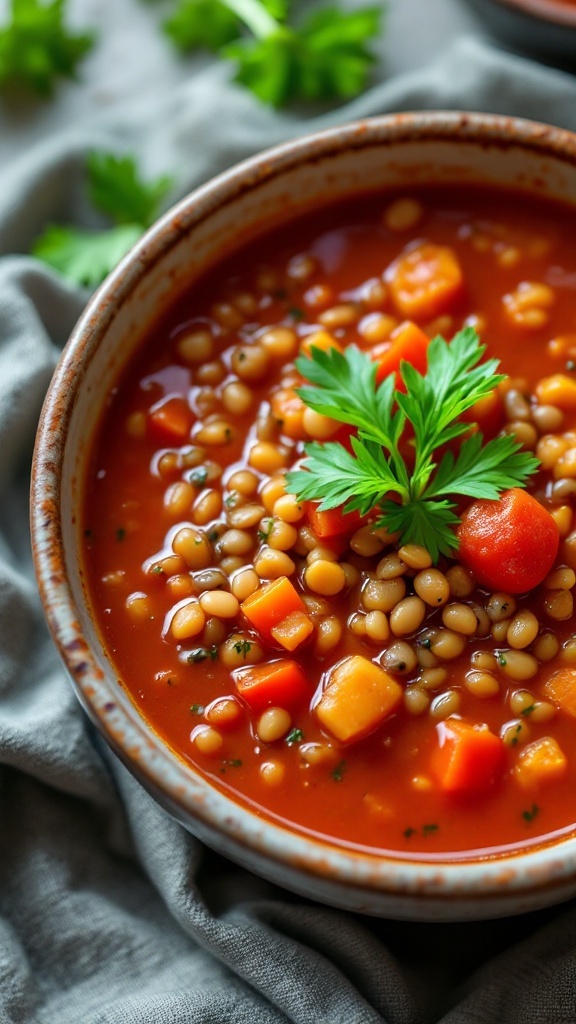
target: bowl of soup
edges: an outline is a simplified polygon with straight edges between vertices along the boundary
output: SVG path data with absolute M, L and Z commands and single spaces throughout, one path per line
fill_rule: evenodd
M 513 914 L 558 902 L 576 893 L 576 649 L 573 600 L 576 581 L 576 136 L 544 125 L 478 114 L 418 113 L 375 118 L 306 137 L 257 156 L 211 181 L 170 210 L 142 239 L 92 298 L 64 351 L 45 401 L 35 452 L 32 491 L 34 561 L 47 620 L 82 706 L 113 751 L 166 810 L 208 845 L 250 870 L 307 897 L 362 913 L 418 920 L 460 920 Z

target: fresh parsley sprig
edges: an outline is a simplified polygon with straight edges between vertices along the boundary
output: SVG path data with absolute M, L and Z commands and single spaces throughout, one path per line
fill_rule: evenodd
M 88 194 L 94 208 L 109 217 L 114 223 L 109 229 L 91 230 L 64 225 L 50 225 L 34 243 L 32 253 L 77 285 L 93 287 L 100 283 L 156 218 L 161 202 L 172 185 L 172 179 L 164 176 L 152 182 L 145 182 L 140 178 L 135 160 L 132 156 L 93 151 L 87 159 Z
M 236 64 L 235 80 L 248 88 L 265 104 L 280 107 L 293 100 L 326 100 L 351 98 L 364 89 L 375 58 L 369 47 L 369 42 L 379 34 L 383 12 L 381 4 L 347 12 L 334 5 L 311 13 L 297 26 L 288 23 L 288 4 L 283 0 L 180 0 L 179 6 L 163 27 L 179 50 L 185 51 L 198 47 L 205 47 Z
M 51 96 L 58 76 L 74 78 L 77 65 L 93 46 L 95 36 L 91 33 L 73 34 L 65 24 L 65 0 L 54 0 L 46 3 L 41 0 L 11 0 L 8 20 L 0 29 L 0 88 L 7 86 L 23 86 L 43 96 Z
M 320 511 L 339 506 L 365 514 L 377 510 L 377 524 L 400 536 L 401 543 L 417 543 L 427 548 L 434 561 L 458 547 L 454 529 L 460 520 L 454 511 L 456 495 L 496 500 L 504 489 L 522 485 L 539 468 L 539 461 L 521 448 L 509 434 L 485 442 L 480 432 L 470 434 L 470 426 L 461 415 L 493 391 L 505 377 L 496 373 L 498 360 L 482 360 L 485 350 L 473 328 L 465 328 L 449 342 L 438 336 L 429 343 L 427 372 L 423 375 L 406 362 L 399 367 L 404 390 L 397 389 L 394 373 L 376 386 L 377 364 L 355 346 L 325 351 L 312 347 L 311 357 L 300 357 L 295 364 L 300 374 L 314 386 L 302 386 L 297 393 L 311 409 L 357 429 L 357 436 L 350 436 L 351 452 L 339 442 L 305 444 L 304 468 L 287 473 L 287 488 L 301 500 L 319 501 Z M 456 454 L 447 445 L 463 437 Z M 410 423 L 411 441 L 406 440 Z

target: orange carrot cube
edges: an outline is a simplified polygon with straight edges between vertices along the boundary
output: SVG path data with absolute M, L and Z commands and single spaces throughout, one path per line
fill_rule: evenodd
M 293 651 L 310 636 L 313 631 L 313 624 L 308 614 L 302 611 L 297 610 L 290 613 L 279 623 L 271 628 L 271 634 L 275 641 L 289 651 Z
M 432 758 L 432 770 L 442 790 L 450 794 L 479 794 L 490 789 L 503 772 L 505 761 L 505 747 L 503 741 L 486 726 L 473 724 L 461 719 L 449 718 L 437 726 L 439 738 L 439 745 Z
M 551 701 L 572 717 L 576 717 L 576 670 L 568 667 L 565 667 L 558 670 L 551 675 L 542 688 L 545 696 Z
M 301 706 L 309 696 L 310 686 L 302 668 L 294 661 L 286 659 L 248 666 L 233 671 L 233 676 L 239 696 L 243 698 L 256 715 L 271 706 L 287 709 Z
M 254 628 L 268 641 L 272 641 L 272 629 L 277 626 L 289 615 L 294 612 L 306 613 L 306 606 L 293 585 L 287 577 L 282 576 L 265 584 L 243 601 L 241 607 L 245 616 Z
M 455 252 L 451 248 L 426 242 L 405 251 L 391 264 L 386 273 L 386 280 L 389 285 L 394 304 L 401 314 L 411 319 L 432 319 L 450 310 L 463 291 L 463 274 Z
M 191 409 L 186 401 L 178 396 L 172 396 L 161 400 L 150 409 L 148 415 L 148 426 L 152 434 L 158 441 L 168 444 L 183 444 L 189 437 L 194 417 Z

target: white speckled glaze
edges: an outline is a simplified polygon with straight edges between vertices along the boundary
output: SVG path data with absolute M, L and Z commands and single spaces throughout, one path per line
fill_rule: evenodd
M 272 881 L 317 900 L 362 913 L 412 920 L 465 920 L 511 915 L 552 904 L 576 895 L 576 830 L 564 833 L 544 845 L 473 860 L 409 858 L 346 849 L 268 821 L 220 792 L 174 754 L 147 724 L 119 686 L 96 629 L 86 597 L 80 552 L 82 545 L 77 510 L 87 450 L 109 388 L 157 315 L 171 304 L 175 295 L 210 265 L 267 229 L 323 202 L 365 191 L 423 182 L 502 185 L 576 204 L 576 136 L 550 127 L 507 118 L 444 112 L 393 115 L 344 126 L 282 146 L 251 159 L 202 187 L 166 214 L 142 239 L 93 297 L 66 347 L 47 396 L 37 438 L 32 483 L 32 533 L 37 576 L 48 622 L 80 701 L 108 744 L 164 808 L 211 847 Z

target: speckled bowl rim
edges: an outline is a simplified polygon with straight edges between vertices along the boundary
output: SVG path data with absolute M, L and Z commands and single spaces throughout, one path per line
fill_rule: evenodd
M 350 887 L 374 894 L 414 895 L 450 901 L 499 896 L 505 891 L 524 894 L 539 890 L 564 890 L 576 877 L 576 837 L 572 834 L 552 843 L 495 857 L 466 860 L 428 859 L 344 848 L 319 837 L 308 836 L 260 816 L 212 786 L 167 747 L 135 709 L 118 704 L 118 688 L 106 676 L 82 634 L 64 560 L 64 544 L 59 511 L 59 491 L 67 427 L 74 404 L 74 387 L 82 382 L 82 358 L 103 336 L 118 307 L 147 273 L 193 225 L 219 207 L 262 182 L 304 162 L 325 158 L 341 150 L 418 141 L 468 141 L 482 145 L 517 146 L 576 166 L 576 135 L 558 128 L 514 118 L 489 115 L 439 111 L 387 115 L 339 126 L 280 145 L 241 163 L 190 194 L 165 214 L 146 234 L 93 296 L 65 348 L 48 391 L 39 426 L 33 464 L 31 511 L 33 552 L 40 593 L 50 630 L 86 711 L 110 746 L 149 791 L 183 823 L 195 819 L 201 836 L 225 835 L 236 848 L 236 858 L 257 870 L 271 861 L 296 874 L 315 875 L 334 887 Z

